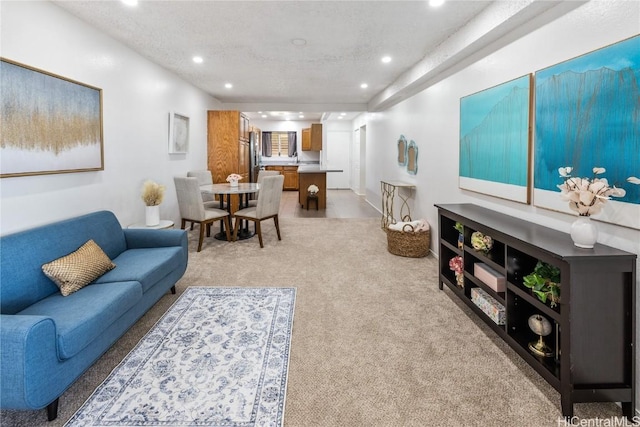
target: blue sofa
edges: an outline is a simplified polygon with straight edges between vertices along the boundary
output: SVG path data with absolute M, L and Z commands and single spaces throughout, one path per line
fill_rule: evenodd
M 49 421 L 56 418 L 59 396 L 108 349 L 149 309 L 170 289 L 175 294 L 175 284 L 185 273 L 188 257 L 187 236 L 184 230 L 163 230 L 123 229 L 112 212 L 101 211 L 9 235 L 0 238 L 0 406 L 4 409 L 22 409 L 33 410 L 47 407 Z M 64 298 L 55 283 L 45 276 L 41 269 L 42 265 L 74 251 L 92 238 L 117 266 L 80 290 Z

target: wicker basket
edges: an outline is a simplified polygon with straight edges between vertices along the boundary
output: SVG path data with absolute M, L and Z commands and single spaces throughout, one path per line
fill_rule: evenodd
M 388 251 L 393 254 L 406 257 L 413 257 L 415 258 L 424 257 L 428 255 L 430 243 L 430 230 L 416 232 L 410 224 L 406 224 L 403 228 L 403 231 L 392 230 L 386 227 L 388 246 Z

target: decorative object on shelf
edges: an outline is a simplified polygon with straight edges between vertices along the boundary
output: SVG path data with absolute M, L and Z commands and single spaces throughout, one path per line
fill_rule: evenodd
M 237 187 L 238 185 L 238 181 L 242 179 L 242 176 L 238 174 L 233 173 L 229 175 L 228 175 L 226 179 L 227 182 L 229 182 L 231 187 Z
M 597 241 L 598 233 L 598 229 L 589 216 L 580 216 L 571 224 L 570 231 L 570 235 L 575 246 L 581 248 L 588 249 L 592 249 Z
M 504 325 L 506 322 L 506 314 L 504 305 L 503 305 L 484 290 L 478 287 L 471 288 L 471 299 L 472 303 L 482 310 L 492 321 L 498 325 Z
M 37 175 L 94 171 L 104 170 L 102 107 L 102 90 L 76 81 L 5 59 L 0 59 L 0 73 L 2 124 L 0 139 L 2 163 L 0 178 Z
M 456 283 L 458 287 L 462 288 L 464 287 L 463 258 L 460 256 L 455 256 L 454 258 L 450 259 L 449 264 L 450 269 L 454 272 L 456 279 Z
M 573 167 L 559 167 L 558 172 L 564 180 L 563 184 L 557 186 L 561 191 L 561 198 L 569 203 L 569 208 L 573 211 L 577 212 L 580 217 L 572 224 L 570 234 L 576 246 L 582 248 L 593 248 L 598 236 L 597 227 L 590 221 L 589 217 L 601 212 L 605 203 L 613 197 L 624 197 L 626 193 L 625 189 L 610 186 L 606 178 L 596 178 L 607 171 L 602 167 L 596 167 L 592 168 L 593 175 L 591 179 L 571 176 Z
M 474 276 L 488 286 L 494 291 L 500 293 L 506 291 L 506 280 L 505 276 L 501 274 L 484 263 L 474 263 Z
M 535 354 L 542 357 L 550 357 L 554 355 L 553 351 L 544 341 L 543 337 L 549 335 L 552 331 L 552 326 L 549 320 L 540 314 L 536 314 L 529 317 L 528 322 L 528 326 L 540 338 L 536 341 L 530 342 L 528 346 L 531 351 Z
M 185 115 L 174 112 L 169 112 L 169 154 L 183 154 L 188 152 L 189 138 L 189 117 Z
M 461 222 L 456 222 L 454 228 L 458 231 L 459 235 L 458 233 L 457 247 L 462 250 L 464 249 L 464 227 Z
M 148 226 L 155 226 L 160 224 L 159 207 L 163 200 L 166 187 L 150 180 L 144 182 L 142 190 L 141 197 L 146 206 L 145 217 L 145 224 Z
M 316 195 L 319 191 L 319 187 L 314 184 L 312 184 L 308 186 L 307 190 L 308 194 L 312 195 Z
M 482 233 L 478 231 L 471 234 L 471 244 L 474 249 L 482 252 L 486 254 L 490 251 L 493 246 L 493 239 L 489 236 Z
M 532 73 L 460 98 L 459 187 L 465 189 L 526 204 L 530 203 L 529 178 L 529 148 L 531 144 L 530 115 L 533 81 Z
M 539 300 L 546 304 L 548 300 L 551 307 L 555 307 L 560 301 L 560 270 L 556 267 L 542 261 L 538 261 L 532 273 L 523 277 L 523 285 L 528 288 L 537 296 Z

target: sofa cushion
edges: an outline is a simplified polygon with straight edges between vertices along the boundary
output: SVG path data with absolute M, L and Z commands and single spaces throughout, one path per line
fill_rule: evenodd
M 62 257 L 43 265 L 42 269 L 45 275 L 51 279 L 60 289 L 62 295 L 66 296 L 82 288 L 116 266 L 102 250 L 93 240 L 89 240 L 77 250 L 68 255 Z
M 103 333 L 106 328 L 118 319 L 142 298 L 142 289 L 140 284 L 135 281 L 101 284 L 91 284 L 66 297 L 58 293 L 45 298 L 22 311 L 17 315 L 37 315 L 50 317 L 56 324 L 58 356 L 61 360 L 71 358 L 87 346 L 96 338 Z
M 141 283 L 143 292 L 145 292 L 154 285 L 177 268 L 183 262 L 184 256 L 181 247 L 159 247 L 155 248 L 128 249 L 112 261 L 119 267 L 108 272 L 96 280 L 96 283 L 103 283 L 133 280 Z

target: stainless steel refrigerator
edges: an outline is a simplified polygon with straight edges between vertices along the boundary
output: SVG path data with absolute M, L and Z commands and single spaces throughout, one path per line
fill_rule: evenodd
M 258 173 L 260 168 L 261 152 L 261 143 L 260 145 L 261 136 L 258 132 L 252 131 L 250 134 L 250 167 L 249 171 L 250 177 L 250 182 L 257 182 Z

